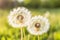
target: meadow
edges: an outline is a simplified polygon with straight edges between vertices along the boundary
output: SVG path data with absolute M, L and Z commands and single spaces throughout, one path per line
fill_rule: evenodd
M 50 24 L 50 28 L 48 32 L 44 34 L 39 36 L 39 40 L 60 40 L 60 8 L 54 9 L 42 9 L 38 8 L 40 9 L 29 9 L 31 12 L 32 16 L 39 15 L 45 16 L 44 15 L 46 11 L 50 11 L 48 12 L 50 13 L 48 17 Z M 21 35 L 20 34 L 20 28 L 14 28 L 8 24 L 7 19 L 8 21 L 7 17 L 10 11 L 10 9 L 6 9 L 2 10 L 4 9 L 0 9 L 0 40 L 20 40 Z M 22 36 L 25 37 L 22 39 L 27 40 L 37 40 L 38 39 L 37 36 L 29 34 L 26 29 L 27 28 L 24 28 L 23 33 L 25 36 L 26 37 Z M 25 35 L 24 33 L 25 31 Z M 12 9 L 11 8 L 11 10 L 12 10 Z

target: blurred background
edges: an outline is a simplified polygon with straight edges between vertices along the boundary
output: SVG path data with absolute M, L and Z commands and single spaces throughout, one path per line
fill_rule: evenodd
M 40 36 L 40 40 L 60 40 L 60 0 L 0 0 L 0 40 L 20 40 L 20 28 L 14 28 L 9 25 L 7 21 L 7 17 L 11 9 L 12 10 L 14 8 L 21 7 L 25 7 L 29 9 L 31 11 L 32 15 L 33 16 L 37 15 L 41 15 L 44 16 L 47 10 L 49 13 L 48 18 L 50 22 L 50 28 L 48 32 Z M 35 39 L 33 34 L 32 36 L 31 34 L 30 40 L 37 40 L 37 37 L 38 36 L 34 36 L 36 37 Z M 26 30 L 25 28 L 26 34 L 25 32 L 26 38 L 26 40 L 27 40 L 28 34 L 29 34 Z

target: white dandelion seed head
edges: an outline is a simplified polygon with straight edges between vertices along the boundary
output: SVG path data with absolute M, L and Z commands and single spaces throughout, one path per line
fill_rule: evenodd
M 29 22 L 31 17 L 30 11 L 26 8 L 22 7 L 17 7 L 19 8 L 16 8 L 11 11 L 10 12 L 9 17 L 8 15 L 8 20 L 9 24 L 16 28 L 22 27 L 28 25 Z
M 50 26 L 48 19 L 42 16 L 34 16 L 36 17 L 32 17 L 30 24 L 31 25 L 28 25 L 27 29 L 29 33 L 33 34 L 34 35 L 42 35 L 42 34 L 47 32 L 49 28 L 49 24 Z
M 50 14 L 49 11 L 46 11 L 45 15 L 43 15 L 47 18 L 48 18 Z
M 21 3 L 25 1 L 23 0 L 17 0 L 17 2 Z

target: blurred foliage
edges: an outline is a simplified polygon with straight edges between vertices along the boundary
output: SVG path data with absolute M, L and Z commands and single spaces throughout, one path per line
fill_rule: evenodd
M 27 0 L 25 2 L 24 0 L 24 5 L 31 8 L 36 8 L 40 7 L 40 0 L 28 0 L 30 1 Z M 27 4 L 27 2 L 28 2 L 28 3 Z
M 24 5 L 30 7 L 35 8 L 39 8 L 37 7 L 42 8 L 56 8 L 60 7 L 60 0 L 28 0 L 30 1 L 27 0 L 25 2 L 24 0 Z M 27 2 L 28 2 L 28 3 L 27 4 Z
M 6 1 L 2 0 L 0 2 L 0 7 L 5 8 L 3 7 L 8 8 L 6 7 L 11 8 L 19 6 L 23 6 L 31 8 L 60 8 L 60 0 L 24 0 L 24 1 L 20 3 L 16 0 L 4 0 Z

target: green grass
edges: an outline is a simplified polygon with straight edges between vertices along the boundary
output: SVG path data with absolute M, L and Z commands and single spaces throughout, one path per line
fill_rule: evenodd
M 38 39 L 42 40 L 60 40 L 60 9 L 30 9 L 30 10 L 32 14 L 32 16 L 38 15 L 42 15 L 43 16 L 47 10 L 48 12 L 49 10 L 50 14 L 48 18 L 50 22 L 50 28 L 48 32 L 44 34 L 39 36 L 40 38 Z M 20 40 L 20 28 L 14 28 L 8 24 L 7 19 L 8 13 L 9 15 L 9 10 L 2 10 L 1 8 L 0 13 L 0 40 Z M 28 33 L 26 29 L 25 30 L 25 34 L 26 40 L 29 40 L 26 38 L 29 38 L 31 40 L 37 40 L 37 38 L 38 40 L 37 36 L 31 35 Z

